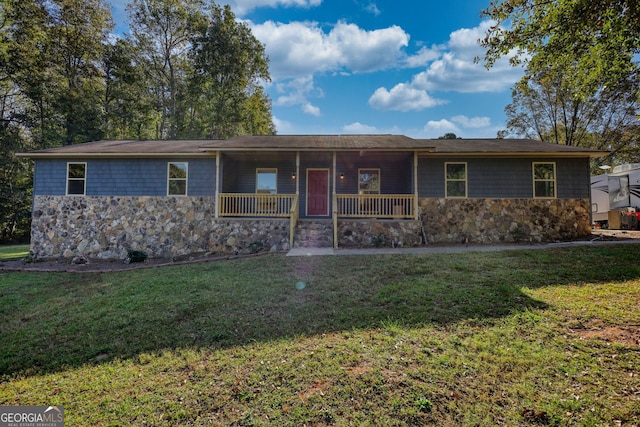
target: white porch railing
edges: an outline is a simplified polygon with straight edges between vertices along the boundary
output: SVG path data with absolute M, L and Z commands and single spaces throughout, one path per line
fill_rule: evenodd
M 414 195 L 385 194 L 381 195 L 367 194 L 368 195 L 338 194 L 334 196 L 334 204 L 333 209 L 339 218 L 378 218 L 401 219 L 413 219 L 415 216 L 416 200 Z M 221 193 L 219 197 L 219 217 L 274 217 L 289 218 L 295 215 L 297 220 L 299 214 L 298 197 L 294 194 L 227 193 Z
M 244 217 L 290 217 L 292 209 L 297 202 L 295 194 L 268 194 L 246 193 L 221 193 L 219 196 L 219 216 Z
M 336 197 L 336 207 L 337 215 L 342 218 L 385 218 L 402 219 L 406 218 L 413 219 L 415 216 L 415 195 L 370 194 L 362 195 L 338 194 Z

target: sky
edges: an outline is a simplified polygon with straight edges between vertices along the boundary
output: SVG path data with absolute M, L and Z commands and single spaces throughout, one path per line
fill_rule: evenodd
M 450 132 L 464 138 L 495 138 L 498 131 L 507 128 L 504 107 L 511 102 L 511 86 L 523 76 L 523 69 L 511 67 L 506 59 L 499 60 L 490 71 L 481 63 L 474 63 L 474 57 L 483 57 L 484 51 L 477 43 L 492 23 L 479 15 L 490 0 L 229 0 L 218 4 L 229 4 L 238 19 L 247 24 L 255 37 L 263 43 L 269 60 L 271 81 L 264 86 L 272 101 L 272 113 L 278 134 L 401 134 L 416 138 L 436 138 Z M 126 32 L 125 0 L 110 0 L 117 31 Z

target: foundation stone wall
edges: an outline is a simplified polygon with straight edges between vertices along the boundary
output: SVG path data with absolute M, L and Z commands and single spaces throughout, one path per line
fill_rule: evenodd
M 35 196 L 33 206 L 31 240 L 33 252 L 39 257 L 47 258 L 84 256 L 105 259 L 125 259 L 129 250 L 142 250 L 151 257 L 171 258 L 202 252 L 217 254 L 250 253 L 266 251 L 283 251 L 289 249 L 289 219 L 259 219 L 215 218 L 215 197 Z M 423 244 L 423 231 L 428 243 L 494 243 L 528 241 L 543 242 L 576 239 L 591 233 L 589 199 L 462 199 L 424 198 L 419 201 L 422 222 L 414 220 L 383 220 L 367 219 L 338 221 L 338 243 L 340 248 L 368 248 L 378 246 L 412 247 Z
M 79 255 L 104 259 L 124 259 L 130 249 L 145 251 L 151 257 L 171 258 L 199 252 L 222 253 L 242 253 L 264 251 L 288 250 L 289 221 L 285 219 L 215 219 L 215 197 L 203 197 L 55 196 L 35 196 L 33 205 L 31 239 L 32 250 L 40 257 L 49 258 L 59 257 L 70 258 Z
M 517 242 L 523 241 L 542 242 L 569 240 L 589 235 L 591 231 L 590 222 L 590 203 L 588 199 L 464 199 L 424 198 L 419 201 L 420 209 L 428 243 L 459 243 L 463 242 L 486 243 Z
M 412 220 L 338 220 L 338 242 L 340 248 L 369 248 L 378 246 L 385 247 L 408 247 L 419 246 L 422 242 L 422 238 L 420 222 Z

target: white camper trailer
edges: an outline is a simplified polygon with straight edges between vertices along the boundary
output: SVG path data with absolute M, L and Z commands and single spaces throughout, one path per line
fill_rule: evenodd
M 614 226 L 614 224 L 609 224 L 610 212 L 616 212 L 612 215 L 619 215 L 619 212 L 636 212 L 640 215 L 640 163 L 634 163 L 630 164 L 626 164 L 615 167 L 611 173 L 591 177 L 591 186 L 592 222 L 597 225 L 604 226 Z M 622 215 L 625 216 L 632 216 L 636 219 L 631 218 L 627 221 L 623 217 L 622 224 L 623 228 L 636 228 L 638 223 L 637 219 L 637 215 Z M 619 228 L 616 223 L 614 228 Z

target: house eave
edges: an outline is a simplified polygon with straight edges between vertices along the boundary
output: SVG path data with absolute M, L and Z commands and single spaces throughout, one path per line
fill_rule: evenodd
M 58 159 L 76 159 L 80 158 L 85 159 L 92 159 L 99 158 L 103 159 L 122 158 L 134 158 L 138 159 L 143 158 L 192 158 L 196 157 L 203 158 L 215 157 L 215 152 L 194 152 L 190 153 L 180 152 L 161 152 L 151 153 L 147 152 L 141 153 L 59 153 L 39 153 L 35 152 L 27 153 L 15 153 L 16 157 L 24 158 L 43 159 L 41 158 Z
M 212 153 L 221 152 L 298 152 L 360 152 L 364 151 L 369 152 L 414 152 L 416 151 L 428 153 L 434 152 L 422 147 L 418 148 L 412 147 L 400 147 L 390 148 L 386 147 L 378 148 L 374 147 L 368 148 L 327 148 L 297 147 L 290 147 L 284 148 L 278 147 L 280 148 L 217 148 L 213 149 L 203 148 L 199 149 L 203 152 L 208 152 Z
M 552 158 L 598 158 L 603 157 L 609 154 L 608 152 L 558 152 L 548 151 L 526 152 L 427 152 L 421 151 L 417 154 L 421 157 L 441 157 L 439 158 L 462 157 L 466 158 L 473 157 L 486 157 L 494 158 L 498 157 L 503 158 L 537 158 L 541 157 Z

